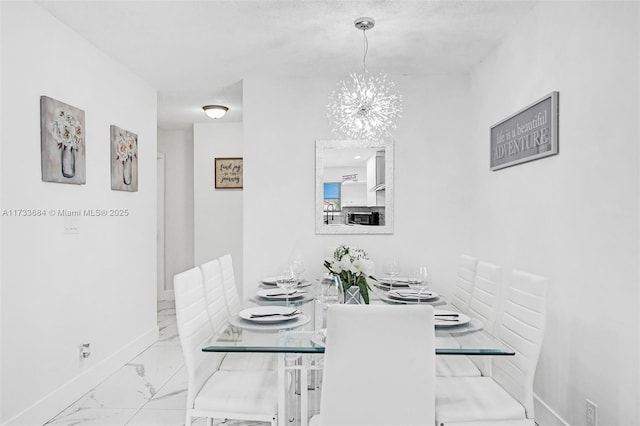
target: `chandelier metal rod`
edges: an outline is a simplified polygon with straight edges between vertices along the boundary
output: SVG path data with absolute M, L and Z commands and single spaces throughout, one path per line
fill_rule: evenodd
M 368 51 L 368 40 L 366 34 L 366 29 L 363 29 L 364 43 L 363 65 L 363 74 L 367 73 L 366 72 L 366 58 Z

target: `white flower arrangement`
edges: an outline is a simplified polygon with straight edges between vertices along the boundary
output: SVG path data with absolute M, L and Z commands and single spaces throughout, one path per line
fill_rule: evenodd
M 60 108 L 55 109 L 55 118 L 49 125 L 49 130 L 54 139 L 57 143 L 59 150 L 64 148 L 78 151 L 83 143 L 84 133 L 82 125 L 78 119 L 70 112 Z
M 333 257 L 326 257 L 324 261 L 324 265 L 330 273 L 339 277 L 343 286 L 343 290 L 346 290 L 352 286 L 357 286 L 361 296 L 365 304 L 369 304 L 369 292 L 370 288 L 367 282 L 367 278 L 375 279 L 371 274 L 374 269 L 374 264 L 370 261 L 366 252 L 359 248 L 351 248 L 342 244 L 335 251 Z
M 124 137 L 122 133 L 119 133 L 116 139 L 116 160 L 124 162 L 129 159 L 133 159 L 136 155 L 136 143 L 135 139 L 132 135 L 128 134 L 124 135 Z

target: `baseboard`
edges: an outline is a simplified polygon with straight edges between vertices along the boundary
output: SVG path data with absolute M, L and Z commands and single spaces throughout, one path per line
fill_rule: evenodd
M 535 423 L 539 426 L 571 426 L 563 419 L 550 407 L 541 399 L 534 393 L 534 401 Z
M 159 330 L 157 326 L 141 335 L 112 355 L 86 370 L 67 382 L 4 423 L 5 426 L 32 425 L 43 425 L 82 396 L 107 378 L 158 340 Z

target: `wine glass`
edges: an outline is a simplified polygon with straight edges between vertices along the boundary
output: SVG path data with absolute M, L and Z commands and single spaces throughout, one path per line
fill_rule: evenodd
M 323 328 L 326 328 L 326 312 L 329 305 L 343 303 L 344 301 L 344 296 L 342 286 L 339 277 L 334 275 L 328 275 L 328 274 L 322 277 L 319 300 L 322 305 L 323 313 Z
M 396 275 L 398 275 L 399 271 L 397 261 L 395 258 L 389 260 L 383 264 L 383 272 L 390 277 L 388 279 L 390 290 L 393 290 L 393 280 Z
M 413 273 L 409 278 L 408 283 L 410 288 L 417 290 L 418 296 L 418 303 L 422 302 L 421 301 L 421 297 L 422 291 L 428 287 L 430 279 L 430 275 L 426 266 L 419 266 Z
M 297 253 L 292 256 L 290 260 L 289 265 L 295 277 L 296 282 L 300 282 L 300 276 L 305 270 L 304 263 L 300 254 Z
M 288 306 L 289 302 L 289 296 L 292 290 L 296 287 L 298 283 L 293 270 L 290 266 L 286 266 L 281 275 L 278 276 L 276 282 L 277 286 L 285 293 L 285 306 Z

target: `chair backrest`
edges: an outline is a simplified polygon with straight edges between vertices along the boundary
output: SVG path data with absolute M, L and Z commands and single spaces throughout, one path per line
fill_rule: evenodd
M 227 254 L 219 258 L 220 266 L 221 265 L 224 294 L 228 312 L 230 316 L 234 316 L 240 311 L 241 305 L 241 301 L 236 284 L 233 268 L 232 258 L 230 254 Z
M 222 360 L 222 355 L 215 353 L 205 353 L 201 351 L 211 336 L 211 331 L 205 305 L 201 270 L 197 267 L 175 275 L 174 280 L 174 287 L 177 325 L 180 341 L 185 359 L 185 365 L 188 378 L 187 407 L 192 408 L 196 396 L 206 381 L 218 368 Z
M 433 424 L 435 420 L 435 360 L 433 307 L 424 305 L 401 306 L 381 305 L 329 305 L 320 412 L 321 424 L 325 426 L 352 425 L 365 425 L 370 426 L 400 424 L 405 426 Z
M 218 333 L 228 317 L 228 312 L 224 295 L 223 282 L 220 263 L 218 259 L 214 259 L 201 265 L 200 268 L 202 273 L 204 293 L 206 308 L 211 328 L 212 334 Z
M 533 381 L 543 339 L 546 319 L 546 299 L 548 284 L 548 280 L 540 276 L 520 271 L 512 271 L 511 284 L 507 292 L 504 308 L 495 334 L 501 340 L 515 350 L 515 356 L 497 357 L 493 358 L 492 374 L 495 381 L 499 384 L 525 407 L 527 418 L 534 419 L 533 396 Z
M 502 267 L 482 261 L 477 265 L 472 296 L 469 304 L 468 315 L 482 321 L 484 330 L 493 333 L 497 315 L 502 289 Z
M 463 254 L 460 258 L 456 280 L 456 282 L 451 299 L 451 304 L 461 312 L 465 313 L 467 312 L 472 295 L 478 260 L 478 258 Z

